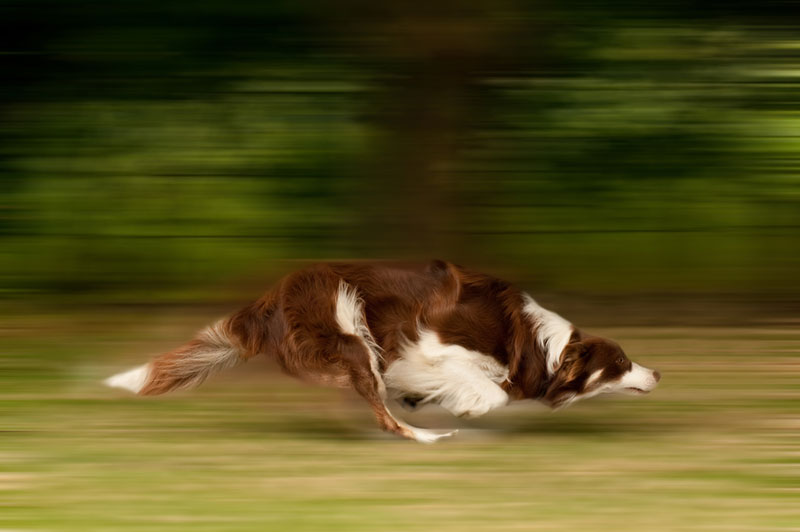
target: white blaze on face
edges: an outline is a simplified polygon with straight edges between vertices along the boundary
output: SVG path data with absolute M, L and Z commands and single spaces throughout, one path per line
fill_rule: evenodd
M 603 370 L 597 370 L 590 375 L 584 386 L 587 391 L 574 397 L 571 401 L 587 399 L 603 393 L 622 393 L 638 395 L 652 391 L 656 386 L 660 377 L 655 371 L 632 362 L 632 368 L 615 381 L 597 383 L 602 380 L 602 374 Z
M 589 377 L 584 385 L 585 388 L 587 388 L 600 378 L 601 375 L 603 371 L 602 369 L 593 372 Z
M 635 393 L 650 392 L 656 387 L 658 380 L 657 375 L 655 371 L 640 365 L 636 363 L 632 363 L 631 369 L 622 376 L 613 386 L 612 392 Z

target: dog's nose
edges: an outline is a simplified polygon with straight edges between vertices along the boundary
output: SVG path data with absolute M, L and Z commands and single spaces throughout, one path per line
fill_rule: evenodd
M 656 382 L 659 382 L 661 378 L 661 375 L 659 371 L 653 371 L 653 377 L 654 377 Z

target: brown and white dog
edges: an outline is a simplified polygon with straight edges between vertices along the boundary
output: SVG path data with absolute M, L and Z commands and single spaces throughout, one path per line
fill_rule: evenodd
M 449 435 L 412 427 L 394 417 L 385 404 L 392 397 L 408 408 L 436 402 L 456 416 L 477 417 L 517 399 L 535 399 L 557 409 L 575 401 L 608 392 L 643 394 L 653 390 L 661 374 L 630 361 L 617 343 L 582 332 L 560 316 L 539 306 L 530 296 L 502 280 L 437 260 L 424 267 L 392 266 L 377 264 L 321 264 L 285 276 L 273 290 L 237 313 L 203 330 L 194 340 L 139 367 L 106 379 L 106 384 L 146 396 L 197 385 L 213 373 L 260 354 L 275 358 L 287 374 L 324 384 L 353 388 L 370 404 L 382 429 L 422 442 L 432 442 Z

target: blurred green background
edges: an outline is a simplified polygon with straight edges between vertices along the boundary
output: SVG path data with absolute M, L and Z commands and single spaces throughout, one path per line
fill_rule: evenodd
M 2 187 L 0 279 L 4 293 L 14 299 L 67 298 L 70 303 L 190 302 L 246 298 L 288 267 L 282 261 L 354 258 L 447 258 L 513 277 L 538 289 L 585 296 L 695 298 L 757 301 L 767 312 L 796 311 L 800 275 L 800 110 L 798 98 L 800 44 L 787 4 L 560 2 L 437 2 L 424 6 L 401 2 L 144 2 L 87 3 L 26 1 L 0 3 L 0 176 Z
M 89 2 L 0 0 L 0 480 L 0 530 L 211 530 L 475 530 L 752 531 L 800 529 L 800 408 L 800 40 L 794 2 L 450 1 L 133 1 Z M 633 359 L 663 372 L 660 388 L 643 399 L 599 398 L 552 415 L 522 404 L 476 421 L 456 421 L 433 409 L 410 420 L 421 427 L 462 427 L 460 435 L 432 447 L 380 437 L 364 402 L 343 403 L 335 390 L 312 388 L 280 376 L 266 361 L 256 361 L 190 392 L 146 401 L 101 388 L 102 378 L 184 342 L 197 329 L 263 292 L 279 275 L 311 261 L 333 259 L 448 259 L 513 280 L 581 327 L 617 339 Z

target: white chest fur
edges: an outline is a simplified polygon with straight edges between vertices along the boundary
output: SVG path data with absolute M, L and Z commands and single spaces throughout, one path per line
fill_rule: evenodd
M 422 398 L 421 402 L 437 402 L 457 416 L 476 417 L 506 404 L 509 398 L 499 385 L 508 378 L 508 369 L 492 357 L 457 345 L 442 343 L 434 331 L 422 330 L 416 343 L 411 343 L 404 348 L 399 359 L 390 365 L 383 376 L 387 387 L 395 397 L 407 395 Z

